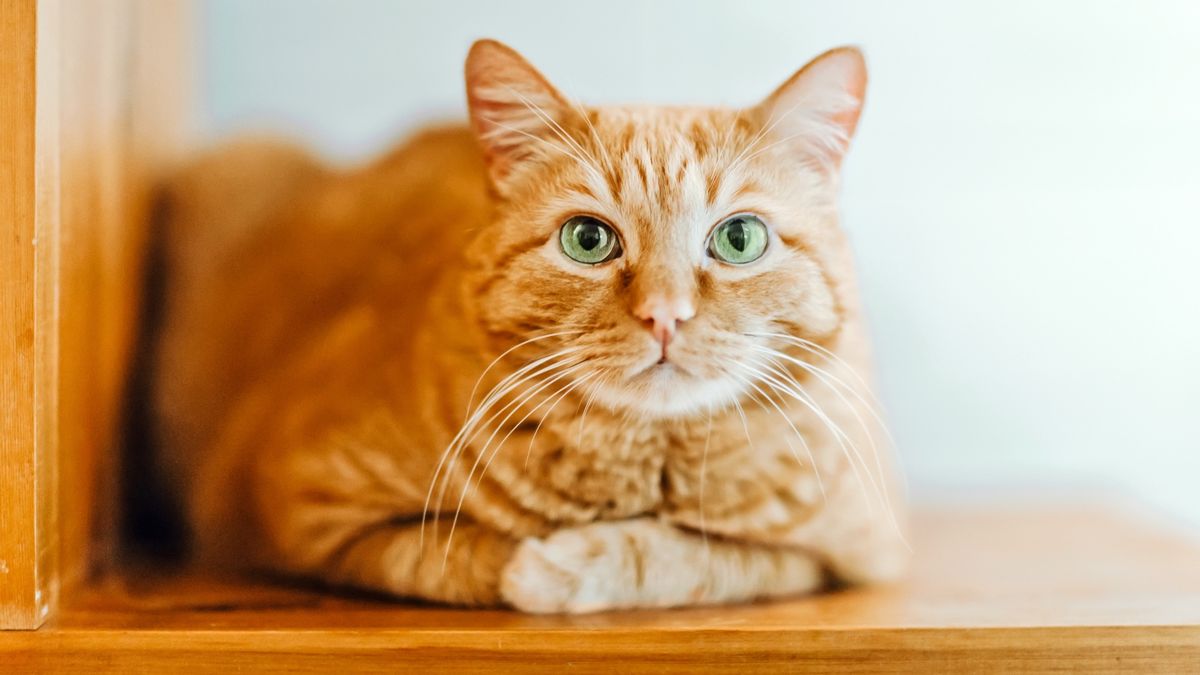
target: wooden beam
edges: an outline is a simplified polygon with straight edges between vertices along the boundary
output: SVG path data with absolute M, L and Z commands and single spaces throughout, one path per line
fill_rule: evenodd
M 1200 629 L 1194 626 L 989 628 L 981 629 L 941 628 L 833 630 L 753 629 L 714 626 L 688 629 L 525 629 L 409 631 L 383 628 L 366 631 L 335 630 L 147 631 L 71 631 L 23 639 L 26 647 L 6 655 L 16 672 L 85 672 L 93 675 L 168 672 L 178 675 L 239 672 L 382 673 L 397 670 L 466 673 L 731 673 L 880 673 L 926 675 L 930 673 L 1158 673 L 1173 675 L 1195 672 L 1200 660 Z
M 53 145 L 56 139 L 57 68 L 38 69 L 39 54 L 54 52 L 56 5 L 29 0 L 0 0 L 0 628 L 35 628 L 47 617 L 56 597 L 57 513 L 56 484 L 57 384 L 57 306 L 53 283 L 43 282 L 57 277 L 57 153 Z
M 0 628 L 34 628 L 52 612 L 60 586 L 68 591 L 111 557 L 115 526 L 117 468 L 129 362 L 138 330 L 150 187 L 163 166 L 176 159 L 191 137 L 193 28 L 190 3 L 185 0 L 0 0 Z

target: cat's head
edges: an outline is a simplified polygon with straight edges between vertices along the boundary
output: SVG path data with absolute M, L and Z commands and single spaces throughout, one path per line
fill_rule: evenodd
M 497 204 L 495 219 L 475 236 L 467 254 L 478 282 L 472 290 L 483 328 L 500 343 L 529 342 L 523 349 L 550 393 L 574 386 L 609 408 L 657 418 L 691 415 L 727 404 L 751 390 L 752 369 L 765 367 L 774 333 L 818 341 L 836 334 L 843 316 L 834 277 L 826 261 L 831 241 L 837 241 L 836 188 L 838 167 L 857 123 L 867 79 L 862 55 L 853 48 L 835 49 L 817 57 L 758 105 L 744 109 L 685 107 L 581 107 L 559 92 L 516 52 L 492 40 L 475 43 L 465 66 L 472 126 L 483 150 Z

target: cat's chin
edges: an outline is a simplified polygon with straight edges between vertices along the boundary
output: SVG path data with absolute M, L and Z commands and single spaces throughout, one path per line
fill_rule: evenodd
M 668 362 L 654 365 L 623 382 L 605 385 L 595 390 L 596 401 L 611 409 L 622 410 L 632 414 L 659 419 L 673 419 L 708 415 L 710 410 L 720 410 L 738 398 L 742 388 L 736 382 L 728 379 L 708 379 L 695 376 Z

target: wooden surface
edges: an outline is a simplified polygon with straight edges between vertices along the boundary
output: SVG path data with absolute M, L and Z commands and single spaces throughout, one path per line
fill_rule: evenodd
M 731 672 L 780 672 L 796 666 L 815 671 L 926 672 L 1032 672 L 1056 669 L 1084 672 L 1200 672 L 1200 545 L 1186 533 L 1174 532 L 1104 508 L 1026 507 L 1020 509 L 967 507 L 921 512 L 916 521 L 917 564 L 910 582 L 895 587 L 844 591 L 780 602 L 745 606 L 556 617 L 527 616 L 505 611 L 470 611 L 396 604 L 375 599 L 341 597 L 303 589 L 141 573 L 94 587 L 38 633 L 0 633 L 0 661 L 20 671 L 50 668 L 65 672 L 152 672 L 169 666 L 173 673 L 214 672 L 256 668 L 302 672 L 389 672 L 403 666 L 463 671 L 496 669 L 522 672 L 613 669 L 629 672 L 695 671 L 700 667 Z
M 39 42 L 38 11 L 32 0 L 0 0 L 0 629 L 38 626 L 53 599 L 55 539 L 52 535 L 55 512 L 53 485 L 53 447 L 45 442 L 53 429 L 53 385 L 45 367 L 54 363 L 53 307 L 35 281 L 54 262 L 44 246 L 55 224 L 47 196 L 46 173 L 54 169 L 40 164 L 37 149 L 43 139 L 38 106 L 43 93 L 36 66 Z
M 126 372 L 138 314 L 148 188 L 155 171 L 178 154 L 189 136 L 191 23 L 187 3 L 177 0 L 0 0 L 0 628 L 34 628 L 52 610 L 60 586 L 84 577 L 112 540 L 116 454 Z

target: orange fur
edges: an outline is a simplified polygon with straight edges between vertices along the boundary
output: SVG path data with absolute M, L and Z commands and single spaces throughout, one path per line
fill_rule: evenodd
M 163 464 L 188 508 L 198 556 L 212 564 L 248 566 L 406 596 L 473 605 L 505 603 L 531 611 L 570 611 L 734 601 L 817 589 L 827 571 L 851 583 L 891 579 L 904 568 L 903 514 L 880 429 L 851 370 L 865 370 L 868 356 L 849 252 L 836 218 L 836 169 L 858 117 L 866 74 L 856 50 L 834 50 L 812 62 L 761 105 L 750 109 L 579 107 L 507 47 L 485 40 L 473 46 L 466 69 L 473 132 L 454 127 L 426 131 L 371 166 L 334 172 L 285 147 L 249 145 L 219 151 L 178 175 L 169 188 L 169 282 L 165 324 L 157 350 L 155 397 Z M 709 230 L 728 215 L 757 213 L 774 232 L 764 258 L 741 268 L 719 263 L 704 252 Z M 624 249 L 619 259 L 589 267 L 568 260 L 558 248 L 558 226 L 579 213 L 611 223 Z M 659 295 L 688 301 L 696 315 L 678 324 L 667 363 L 635 307 Z

